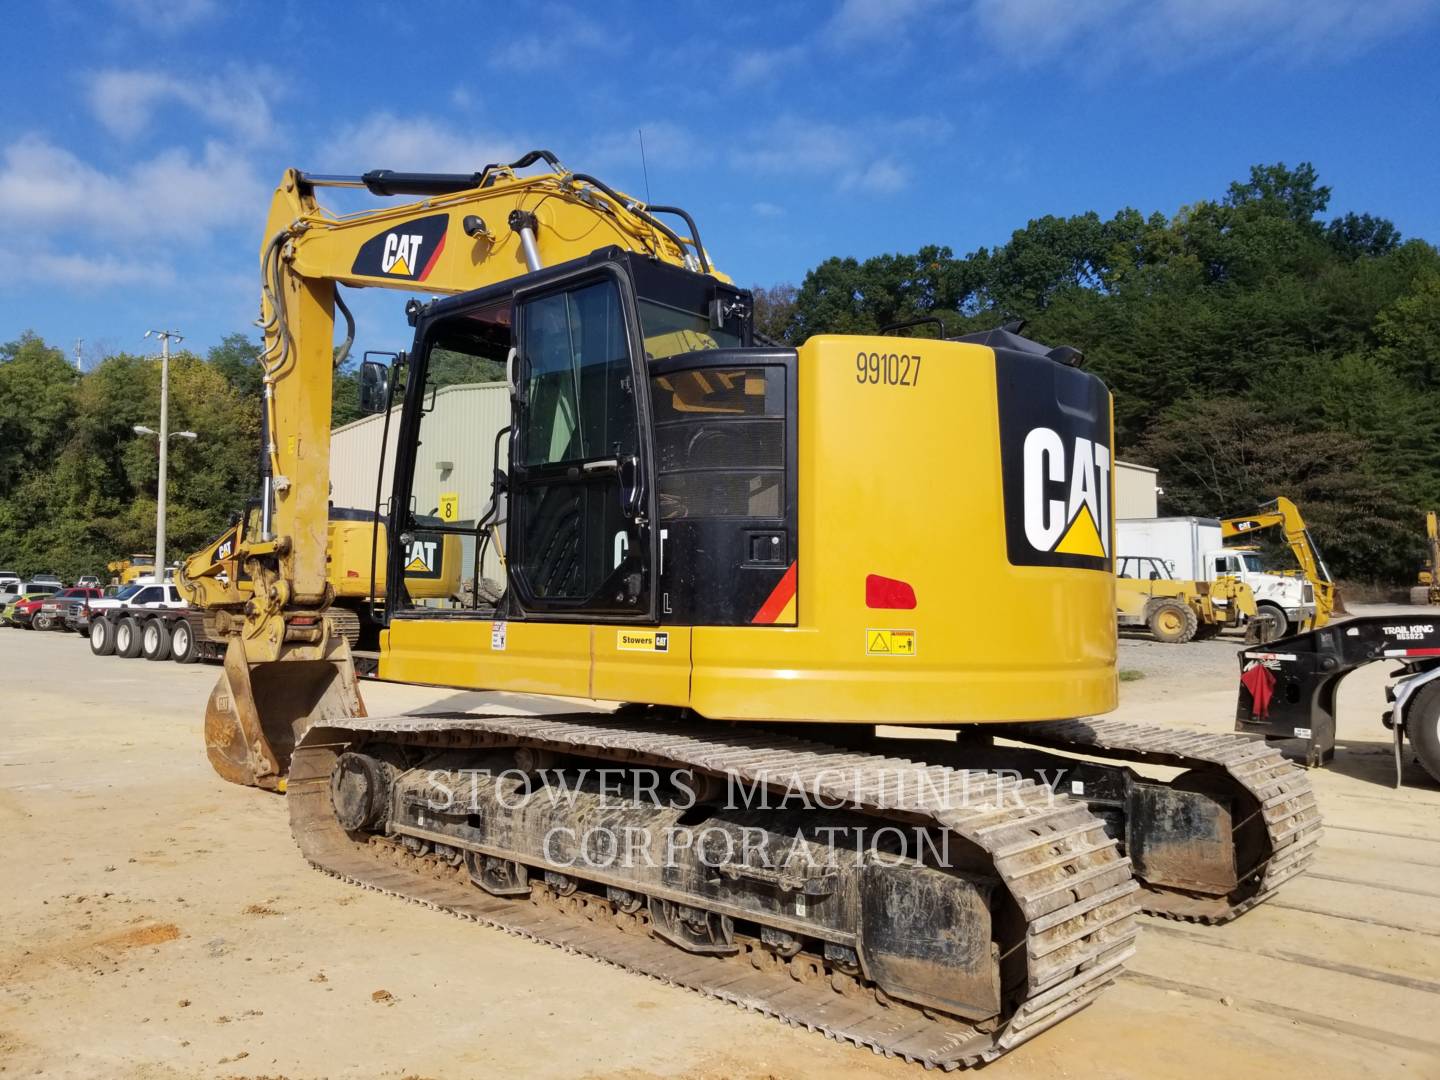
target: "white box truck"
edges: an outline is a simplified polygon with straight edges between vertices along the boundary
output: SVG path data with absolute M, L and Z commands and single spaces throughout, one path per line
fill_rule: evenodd
M 1145 557 L 1162 559 L 1176 579 L 1211 581 L 1222 574 L 1241 578 L 1252 590 L 1260 616 L 1276 620 L 1285 633 L 1297 633 L 1316 613 L 1313 585 L 1301 576 L 1275 572 L 1264 567 L 1257 551 L 1224 546 L 1219 520 L 1199 517 L 1170 517 L 1144 519 L 1121 519 L 1116 521 L 1116 573 L 1122 577 L 1135 577 L 1142 571 L 1138 560 Z

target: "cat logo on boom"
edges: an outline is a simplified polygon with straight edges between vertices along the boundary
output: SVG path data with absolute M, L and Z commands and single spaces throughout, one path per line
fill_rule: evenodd
M 1006 351 L 996 357 L 1007 556 L 1012 565 L 1069 567 L 1109 571 L 1113 564 L 1113 538 L 1111 408 L 1109 392 L 1098 379 L 1051 359 Z
M 409 267 L 416 263 L 423 238 L 420 234 L 407 234 L 387 233 L 384 238 L 384 245 L 381 260 L 381 268 L 385 273 L 403 276 L 411 276 L 413 272 Z
M 438 214 L 417 219 L 373 236 L 360 247 L 352 266 L 352 273 L 365 276 L 416 281 L 424 281 L 430 274 L 444 249 L 449 215 Z

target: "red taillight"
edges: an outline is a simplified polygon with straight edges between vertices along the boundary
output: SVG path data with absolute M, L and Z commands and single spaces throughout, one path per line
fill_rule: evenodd
M 907 610 L 916 608 L 916 599 L 913 587 L 906 582 L 870 573 L 866 579 L 866 607 L 874 609 L 890 609 Z

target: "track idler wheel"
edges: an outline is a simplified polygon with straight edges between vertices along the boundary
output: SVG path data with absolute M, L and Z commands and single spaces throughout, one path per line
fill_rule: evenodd
M 387 764 L 367 754 L 346 752 L 340 755 L 331 770 L 330 793 L 337 821 L 348 832 L 372 831 L 382 826 L 389 816 L 391 787 L 395 774 Z

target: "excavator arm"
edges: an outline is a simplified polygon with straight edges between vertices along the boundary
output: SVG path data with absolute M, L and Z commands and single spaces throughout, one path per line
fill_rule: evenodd
M 1315 628 L 1325 625 L 1333 614 L 1344 614 L 1345 610 L 1333 580 L 1298 508 L 1293 501 L 1285 497 L 1279 497 L 1262 506 L 1254 515 L 1221 519 L 1222 538 L 1227 540 L 1270 528 L 1279 528 L 1305 577 L 1313 586 L 1316 605 Z
M 474 174 L 419 174 L 378 171 L 358 176 L 316 175 L 289 169 L 273 195 L 261 255 L 264 401 L 260 528 L 234 532 L 228 582 L 219 580 L 216 553 L 208 549 L 187 563 L 186 591 L 207 606 L 235 608 L 224 673 L 211 699 L 206 722 L 207 749 L 218 772 L 236 782 L 280 789 L 294 739 L 315 719 L 363 715 L 347 644 L 329 631 L 322 613 L 334 597 L 326 572 L 332 382 L 353 341 L 354 325 L 336 286 L 374 287 L 430 294 L 457 294 L 505 281 L 612 246 L 728 280 L 713 271 L 690 216 L 675 207 L 649 207 L 588 175 L 568 172 L 550 152 L 539 149 L 508 165 L 491 165 Z M 356 213 L 334 214 L 317 201 L 318 188 L 363 188 L 378 196 L 417 196 L 417 201 Z M 682 237 L 659 220 L 658 214 L 682 218 L 691 235 Z M 245 595 L 234 587 L 241 566 L 255 587 Z M 347 333 L 336 349 L 336 310 L 346 319 Z M 520 175 L 539 162 L 550 171 Z

